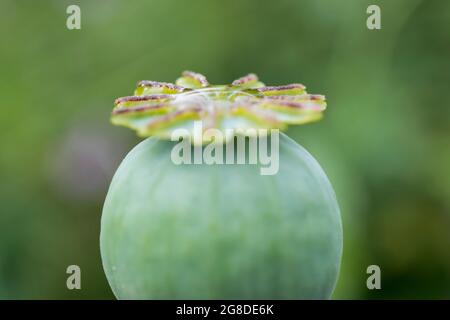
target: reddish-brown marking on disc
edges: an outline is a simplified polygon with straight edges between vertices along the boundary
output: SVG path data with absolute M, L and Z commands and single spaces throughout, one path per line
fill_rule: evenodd
M 323 101 L 325 100 L 325 96 L 321 95 L 303 94 L 299 95 L 282 95 L 266 96 L 263 98 L 264 100 L 285 101 L 307 100 L 316 101 Z
M 323 101 L 325 100 L 325 96 L 323 95 L 314 94 L 310 94 L 309 97 L 311 100 L 318 101 Z
M 112 114 L 115 115 L 130 113 L 138 112 L 142 112 L 148 110 L 156 109 L 160 109 L 169 106 L 166 104 L 159 104 L 155 105 L 149 105 L 134 107 L 129 107 L 117 108 L 113 110 Z
M 138 82 L 138 86 L 143 87 L 150 87 L 161 88 L 163 87 L 172 90 L 181 92 L 186 88 L 170 83 L 163 82 L 159 82 L 148 80 L 143 80 Z
M 278 86 L 269 86 L 258 88 L 256 89 L 260 92 L 275 91 L 280 91 L 294 89 L 303 89 L 307 88 L 303 85 L 298 83 L 297 84 L 293 84 Z
M 156 95 L 151 95 L 133 96 L 129 96 L 121 97 L 116 99 L 115 102 L 116 105 L 125 102 L 133 102 L 146 101 L 153 100 L 168 99 L 172 98 L 172 96 L 167 94 L 154 94 Z
M 232 83 L 233 86 L 239 86 L 246 83 L 253 81 L 258 81 L 258 77 L 254 74 L 251 73 L 247 75 L 238 79 L 234 80 Z
M 190 77 L 198 81 L 204 87 L 209 86 L 209 83 L 204 75 L 190 71 L 184 71 L 181 76 Z

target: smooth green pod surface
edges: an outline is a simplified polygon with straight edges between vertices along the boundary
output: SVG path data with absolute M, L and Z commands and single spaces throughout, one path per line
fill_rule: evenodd
M 282 133 L 279 145 L 279 172 L 274 175 L 260 175 L 260 165 L 175 165 L 171 160 L 171 150 L 176 143 L 150 138 L 143 141 L 130 152 L 119 167 L 110 186 L 104 205 L 101 224 L 101 251 L 103 264 L 108 281 L 118 299 L 326 299 L 330 297 L 338 275 L 342 251 L 342 229 L 339 209 L 332 186 L 317 161 L 304 149 Z

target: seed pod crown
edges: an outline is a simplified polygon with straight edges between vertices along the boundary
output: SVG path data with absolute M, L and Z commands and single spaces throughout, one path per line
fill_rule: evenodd
M 297 83 L 279 86 L 267 86 L 259 80 L 255 74 L 250 74 L 235 80 L 229 85 L 211 85 L 206 78 L 201 74 L 185 70 L 175 84 L 145 80 L 138 82 L 134 95 L 116 99 L 111 118 L 113 124 L 125 126 L 135 130 L 140 137 L 157 136 L 164 139 L 170 139 L 174 131 L 178 129 L 184 129 L 192 133 L 195 121 L 202 121 L 202 130 L 213 128 L 223 131 L 244 131 L 248 129 L 284 129 L 289 125 L 302 124 L 319 120 L 326 107 L 325 96 L 308 94 L 304 85 Z

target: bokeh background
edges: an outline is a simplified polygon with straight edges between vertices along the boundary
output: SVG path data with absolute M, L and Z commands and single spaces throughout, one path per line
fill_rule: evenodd
M 311 93 L 326 94 L 329 107 L 322 122 L 289 129 L 288 133 L 311 152 L 323 166 L 335 188 L 342 211 L 345 241 L 342 268 L 334 298 L 344 299 L 399 298 L 450 298 L 450 108 L 448 95 L 450 91 L 450 1 L 432 0 L 365 1 L 297 0 L 262 1 L 258 0 L 62 1 L 0 0 L 0 299 L 106 299 L 113 298 L 102 269 L 99 248 L 99 226 L 103 201 L 112 175 L 123 157 L 139 140 L 131 131 L 108 124 L 114 98 L 130 94 L 139 79 L 173 81 L 185 68 L 203 73 L 214 83 L 226 83 L 248 72 L 255 72 L 266 84 L 305 83 Z M 369 291 L 366 286 L 366 267 L 372 264 L 380 265 L 382 273 L 382 290 Z M 82 289 L 70 291 L 66 289 L 66 267 L 72 264 L 80 265 L 82 272 Z M 366 28 L 366 8 L 371 4 L 380 5 L 382 12 L 382 29 L 371 31 Z M 66 29 L 66 7 L 77 3 L 81 8 L 82 30 Z

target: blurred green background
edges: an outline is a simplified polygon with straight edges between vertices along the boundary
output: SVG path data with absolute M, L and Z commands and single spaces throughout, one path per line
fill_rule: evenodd
M 123 157 L 140 140 L 129 130 L 109 125 L 109 117 L 114 98 L 132 93 L 136 81 L 144 79 L 172 81 L 185 69 L 203 72 L 213 83 L 225 83 L 253 71 L 267 84 L 304 83 L 311 93 L 326 94 L 329 107 L 322 122 L 290 129 L 289 134 L 310 151 L 323 166 L 335 188 L 342 211 L 345 241 L 342 268 L 334 298 L 364 299 L 379 298 L 450 298 L 450 106 L 446 97 L 450 88 L 450 1 L 430 0 L 405 0 L 385 1 L 285 0 L 265 2 L 259 0 L 69 1 L 46 1 L 0 0 L 0 134 L 0 299 L 56 299 L 113 298 L 102 269 L 99 248 L 99 226 L 103 200 L 112 175 Z M 80 265 L 82 272 L 82 290 L 69 291 L 66 287 L 66 267 L 72 264 Z M 382 29 L 370 31 L 366 26 L 366 8 L 371 4 L 380 5 L 382 12 Z M 370 291 L 366 286 L 366 267 L 372 264 L 380 265 L 382 274 L 382 289 Z M 81 30 L 68 30 L 66 9 L 71 3 L 81 6 Z

